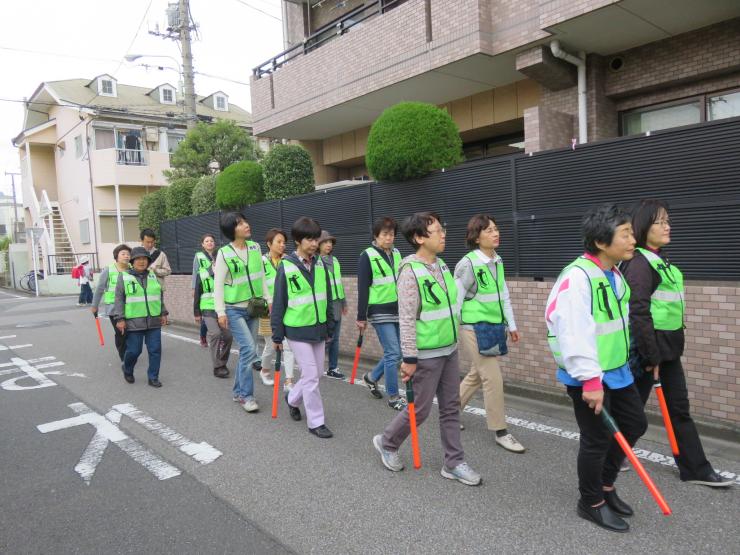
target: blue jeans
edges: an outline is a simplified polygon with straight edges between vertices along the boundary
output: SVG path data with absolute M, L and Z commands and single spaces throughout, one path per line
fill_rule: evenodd
M 239 358 L 236 370 L 232 396 L 247 399 L 253 398 L 254 392 L 254 382 L 251 365 L 258 359 L 256 344 L 256 334 L 258 326 L 258 319 L 249 317 L 246 308 L 227 307 L 225 311 L 228 319 L 229 328 L 239 347 Z
M 125 335 L 126 341 L 126 348 L 123 359 L 124 373 L 129 375 L 133 375 L 136 363 L 143 350 L 143 344 L 146 343 L 149 364 L 147 374 L 150 380 L 158 379 L 161 359 L 161 328 L 155 328 L 142 331 L 127 331 Z
M 385 384 L 387 393 L 391 396 L 396 396 L 399 394 L 398 389 L 398 369 L 402 358 L 400 342 L 400 337 L 399 324 L 395 322 L 388 323 L 372 323 L 384 352 L 383 357 L 369 375 L 371 380 L 377 382 L 384 373 L 385 376 Z
M 335 322 L 334 332 L 332 341 L 329 343 L 327 343 L 328 359 L 328 369 L 336 369 L 338 366 L 339 344 L 339 340 L 341 325 L 341 319 Z
M 205 323 L 205 319 L 203 317 L 201 320 L 199 334 L 200 332 L 200 338 L 206 338 L 207 336 L 207 327 Z
M 92 289 L 89 283 L 85 284 L 81 284 L 80 289 L 80 293 L 78 299 L 79 304 L 92 304 L 93 294 Z

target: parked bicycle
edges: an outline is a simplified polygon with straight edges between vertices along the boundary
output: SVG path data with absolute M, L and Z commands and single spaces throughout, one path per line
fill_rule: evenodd
M 21 288 L 34 293 L 36 292 L 36 284 L 37 280 L 44 280 L 44 274 L 43 270 L 40 270 L 34 274 L 33 270 L 29 272 L 20 278 L 20 284 Z

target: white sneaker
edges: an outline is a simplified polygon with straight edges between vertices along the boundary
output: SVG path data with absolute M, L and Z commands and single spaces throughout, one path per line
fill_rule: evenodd
M 257 403 L 254 399 L 246 399 L 243 405 L 242 406 L 245 411 L 249 413 L 256 412 L 260 409 Z
M 263 384 L 267 386 L 271 386 L 274 385 L 274 380 L 271 376 L 270 374 L 266 374 L 260 370 L 259 374 Z
M 507 434 L 501 437 L 497 436 L 495 438 L 496 443 L 505 449 L 511 452 L 518 453 L 522 453 L 526 450 L 511 434 Z
M 375 448 L 380 454 L 383 465 L 388 469 L 394 472 L 398 472 L 404 469 L 404 467 L 397 452 L 387 450 L 382 447 L 382 435 L 379 434 L 373 437 L 373 444 Z
M 469 467 L 467 463 L 462 462 L 452 469 L 443 466 L 440 473 L 444 478 L 455 480 L 470 486 L 478 486 L 481 482 L 481 476 Z
M 285 382 L 283 386 L 283 390 L 287 392 L 292 390 L 294 385 L 293 383 L 289 383 Z

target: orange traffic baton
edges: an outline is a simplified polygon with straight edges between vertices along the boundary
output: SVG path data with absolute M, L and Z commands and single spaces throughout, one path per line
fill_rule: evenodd
M 673 513 L 662 495 L 634 453 L 626 439 L 618 428 L 616 423 L 606 409 L 602 406 L 601 416 L 603 421 L 606 426 L 612 433 L 633 467 L 655 500 L 664 515 L 668 516 Z
M 673 427 L 661 383 L 658 380 L 654 385 L 663 419 L 664 424 L 668 437 L 672 453 L 673 453 L 674 457 L 679 457 L 679 450 Z
M 362 347 L 364 330 L 361 330 L 357 342 L 354 359 L 352 371 L 351 373 L 350 384 L 354 384 L 360 356 L 361 349 Z
M 272 418 L 276 419 L 278 415 L 279 395 L 280 372 L 281 368 L 281 361 L 282 349 L 278 349 L 280 350 L 276 350 L 275 357 L 274 381 L 273 388 L 272 411 Z
M 412 384 L 412 380 L 410 377 L 406 384 L 406 396 L 408 403 L 408 409 L 409 419 L 411 438 L 413 458 L 413 464 L 415 469 L 421 469 L 421 461 L 418 436 L 414 398 L 414 394 Z
M 94 317 L 95 319 L 100 346 L 104 346 L 104 338 L 99 318 L 95 314 Z

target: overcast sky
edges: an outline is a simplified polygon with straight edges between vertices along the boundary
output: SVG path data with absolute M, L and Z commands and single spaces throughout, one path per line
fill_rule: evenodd
M 177 71 L 149 69 L 135 65 L 145 63 L 175 67 L 172 61 L 164 58 L 123 62 L 125 54 L 150 54 L 167 55 L 181 59 L 175 42 L 150 35 L 156 23 L 165 28 L 165 10 L 169 0 L 27 0 L 23 2 L 2 2 L 0 9 L 0 102 L 0 190 L 10 194 L 10 178 L 4 175 L 6 171 L 20 171 L 17 152 L 10 142 L 22 130 L 23 104 L 6 100 L 20 100 L 31 95 L 41 82 L 78 78 L 90 78 L 103 73 L 111 74 L 122 84 L 153 87 L 165 81 L 178 86 Z M 191 0 L 192 17 L 199 26 L 200 39 L 193 43 L 194 67 L 196 71 L 248 83 L 251 69 L 282 51 L 282 26 L 279 0 Z M 251 112 L 249 86 L 231 81 L 195 75 L 195 86 L 197 94 L 206 95 L 221 89 L 228 94 L 230 101 Z M 16 189 L 20 192 L 20 181 L 16 179 Z M 42 53 L 21 52 L 17 50 L 30 50 Z

